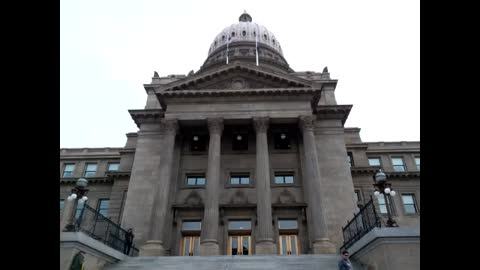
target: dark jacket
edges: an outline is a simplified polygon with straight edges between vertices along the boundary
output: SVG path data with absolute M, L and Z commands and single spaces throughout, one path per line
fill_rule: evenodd
M 343 259 L 341 260 L 340 260 L 338 264 L 339 270 L 351 270 L 353 269 L 350 261 L 348 260 Z

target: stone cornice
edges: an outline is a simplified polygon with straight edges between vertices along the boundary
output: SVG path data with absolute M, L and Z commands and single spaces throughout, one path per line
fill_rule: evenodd
M 129 112 L 132 118 L 135 122 L 138 128 L 139 127 L 140 129 L 140 125 L 143 123 L 152 123 L 160 121 L 158 120 L 164 117 L 164 111 L 160 109 L 145 109 L 143 110 L 129 110 Z
M 393 179 L 402 178 L 406 179 L 407 178 L 411 179 L 412 178 L 419 178 L 420 176 L 420 172 L 418 171 L 411 171 L 409 172 L 384 172 L 388 179 Z M 355 174 L 370 174 L 373 178 L 373 176 L 377 171 L 380 167 L 351 167 L 351 171 L 352 175 Z
M 313 113 L 317 115 L 317 119 L 340 119 L 342 120 L 342 124 L 344 124 L 348 116 L 353 105 L 324 105 L 320 106 L 316 106 Z
M 130 177 L 131 173 L 130 171 L 116 171 L 114 172 L 106 172 L 105 175 L 107 178 L 116 179 L 124 177 Z
M 244 89 L 236 90 L 228 89 L 222 90 L 214 89 L 192 90 L 171 90 L 159 91 L 156 93 L 157 97 L 180 97 L 195 96 L 199 97 L 204 96 L 208 97 L 213 96 L 247 96 L 270 95 L 290 95 L 311 94 L 309 93 L 318 94 L 321 92 L 321 88 L 297 88 L 271 88 L 249 89 Z
M 88 181 L 88 184 L 95 183 L 112 183 L 113 181 L 114 180 L 107 177 L 89 177 L 85 179 L 89 180 Z M 75 184 L 78 179 L 79 178 L 60 178 L 60 184 L 67 184 L 65 185 L 71 184 L 75 185 Z
M 347 149 L 350 148 L 359 148 L 366 149 L 368 148 L 368 144 L 364 143 L 349 143 L 347 144 L 346 145 Z

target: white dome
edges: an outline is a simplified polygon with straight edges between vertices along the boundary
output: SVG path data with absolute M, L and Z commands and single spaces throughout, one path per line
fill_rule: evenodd
M 265 27 L 256 23 L 252 23 L 250 15 L 245 13 L 240 16 L 239 22 L 223 29 L 216 37 L 212 43 L 209 50 L 209 56 L 217 49 L 227 44 L 229 39 L 230 44 L 238 42 L 256 42 L 255 34 L 259 33 L 258 39 L 258 43 L 260 43 L 268 46 L 283 56 L 282 50 L 280 44 L 272 32 L 271 32 Z

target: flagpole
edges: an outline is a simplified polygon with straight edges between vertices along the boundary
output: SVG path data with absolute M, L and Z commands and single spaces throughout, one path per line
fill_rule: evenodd
M 258 26 L 257 24 L 256 30 L 257 30 L 255 35 L 256 43 L 256 66 L 259 66 L 259 62 L 258 49 L 258 37 L 259 33 L 258 30 Z

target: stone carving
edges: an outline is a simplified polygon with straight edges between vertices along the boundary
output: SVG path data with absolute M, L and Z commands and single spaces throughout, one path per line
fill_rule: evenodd
M 210 134 L 221 134 L 223 130 L 223 119 L 221 118 L 207 118 L 208 129 L 209 129 Z
M 265 132 L 268 130 L 269 122 L 269 117 L 254 117 L 253 119 L 254 127 L 257 133 L 264 132 Z
M 284 204 L 295 203 L 296 201 L 294 196 L 289 190 L 285 189 L 279 194 L 278 201 L 280 204 Z
M 202 204 L 202 200 L 200 196 L 196 190 L 192 190 L 188 196 L 185 199 L 184 203 L 188 205 L 200 205 Z
M 322 73 L 328 73 L 328 67 L 327 66 L 324 68 Z
M 314 122 L 316 118 L 314 115 L 310 115 L 306 116 L 300 116 L 299 121 L 299 125 L 303 131 L 313 131 L 314 127 Z
M 162 119 L 160 124 L 161 126 L 161 133 L 164 134 L 176 134 L 178 130 L 178 123 L 177 119 Z
M 247 88 L 246 85 L 247 85 L 245 80 L 241 78 L 235 78 L 234 80 L 233 78 L 231 85 L 231 89 L 235 89 L 235 90 Z
M 154 71 L 154 76 L 155 78 L 159 78 L 159 74 L 156 72 L 158 71 Z

